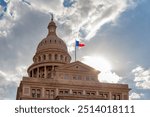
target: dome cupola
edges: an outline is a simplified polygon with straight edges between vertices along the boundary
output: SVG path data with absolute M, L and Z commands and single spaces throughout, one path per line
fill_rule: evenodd
M 56 29 L 57 27 L 54 21 L 53 20 L 53 14 L 51 20 L 51 21 L 48 26 L 48 28 L 47 26 L 49 33 L 48 31 L 48 35 L 56 35 Z

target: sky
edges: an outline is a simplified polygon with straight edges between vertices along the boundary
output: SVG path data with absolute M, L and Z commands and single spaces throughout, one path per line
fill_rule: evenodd
M 85 44 L 86 46 L 77 49 L 77 60 L 81 61 L 101 71 L 98 77 L 100 82 L 117 83 L 128 84 L 131 89 L 130 94 L 130 99 L 141 100 L 145 100 L 150 99 L 150 56 L 149 52 L 150 48 L 150 13 L 149 0 L 0 0 L 0 71 L 0 100 L 15 99 L 17 88 L 23 76 L 27 76 L 26 69 L 33 63 L 32 58 L 35 54 L 38 43 L 47 35 L 47 27 L 51 17 L 50 13 L 54 13 L 54 20 L 57 25 L 57 35 L 64 40 L 67 45 L 70 54 L 72 58 L 72 63 L 74 60 L 74 43 L 76 39 Z

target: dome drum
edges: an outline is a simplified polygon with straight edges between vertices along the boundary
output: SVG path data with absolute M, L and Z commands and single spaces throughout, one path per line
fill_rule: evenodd
M 66 63 L 70 63 L 71 57 L 65 54 L 57 53 L 46 53 L 37 55 L 33 58 L 34 64 L 38 63 L 49 62 L 49 63 L 54 62 L 58 62 L 66 64 Z

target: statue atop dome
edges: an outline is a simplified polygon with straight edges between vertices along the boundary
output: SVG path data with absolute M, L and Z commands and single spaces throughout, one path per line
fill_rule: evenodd
M 53 13 L 51 13 L 51 21 L 53 21 Z

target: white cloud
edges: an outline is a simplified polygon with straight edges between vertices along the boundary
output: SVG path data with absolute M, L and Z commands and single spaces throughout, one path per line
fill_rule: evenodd
M 103 82 L 116 83 L 117 83 L 123 78 L 117 74 L 116 73 L 111 71 L 105 72 L 102 71 L 99 76 L 99 80 Z
M 0 37 L 7 37 L 7 36 L 11 29 L 15 24 L 15 22 L 19 19 L 18 15 L 20 14 L 16 12 L 18 12 L 20 7 L 19 2 L 18 0 L 12 0 L 14 1 L 10 1 L 7 6 L 7 10 L 3 17 L 0 21 Z
M 135 78 L 134 79 L 135 83 L 136 81 L 136 86 L 140 88 L 146 89 L 150 89 L 150 69 L 144 69 L 143 67 L 139 66 L 138 67 L 132 70 L 132 74 L 133 73 Z
M 18 84 L 22 78 L 23 76 L 27 76 L 27 67 L 25 66 L 20 66 L 16 67 L 16 69 L 12 72 L 8 72 L 4 74 L 7 74 L 5 79 L 7 79 L 9 81 L 13 81 L 17 83 Z
M 129 99 L 133 100 L 134 99 L 139 99 L 143 97 L 145 95 L 141 93 L 139 94 L 134 92 L 130 94 L 132 95 L 129 96 Z
M 0 71 L 0 99 L 15 99 L 16 95 L 17 87 L 19 85 L 20 81 L 22 78 L 22 77 L 27 75 L 26 70 L 27 67 L 23 66 L 19 66 L 21 67 L 17 67 L 15 71 L 11 72 L 5 72 L 1 70 Z
M 31 5 L 33 8 L 38 10 L 39 11 L 49 13 L 47 12 L 52 12 L 57 15 L 62 15 L 63 11 L 63 0 L 37 0 L 39 1 L 35 0 L 30 0 Z
M 122 79 L 122 77 L 121 77 L 114 72 L 111 71 L 112 67 L 111 69 L 111 65 L 110 62 L 106 59 L 102 57 L 98 56 L 94 57 L 95 56 L 85 56 L 84 58 L 83 56 L 82 62 L 100 71 L 101 72 L 98 76 L 99 81 L 101 82 L 116 83 Z
M 1 24 L 1 27 L 5 27 L 0 30 L 0 35 L 7 36 L 7 34 L 12 27 L 20 18 L 24 16 L 24 14 L 28 11 L 32 12 L 32 10 L 36 10 L 38 12 L 43 12 L 44 14 L 48 14 L 49 12 L 53 12 L 55 16 L 55 20 L 57 20 L 58 25 L 63 25 L 63 28 L 58 29 L 58 33 L 67 43 L 69 47 L 70 52 L 71 51 L 75 48 L 72 48 L 73 42 L 74 44 L 74 39 L 78 37 L 79 35 L 79 39 L 83 39 L 88 40 L 90 39 L 96 34 L 97 30 L 101 28 L 104 24 L 112 22 L 115 22 L 117 18 L 121 15 L 121 13 L 132 7 L 135 3 L 134 0 L 122 0 L 124 1 L 116 0 L 94 0 L 94 3 L 93 0 L 78 0 L 71 6 L 73 7 L 65 8 L 63 5 L 63 0 L 42 0 L 38 1 L 36 0 L 32 0 L 28 1 L 32 5 L 27 5 L 22 2 L 17 0 L 14 0 L 9 3 L 8 8 L 8 13 L 12 12 L 14 19 L 7 14 L 7 16 Z M 62 31 L 63 29 L 63 33 L 61 33 Z
M 6 75 L 6 73 L 2 71 L 0 71 L 0 75 L 1 77 L 5 77 Z
M 28 46 L 35 44 L 35 40 L 41 36 L 45 30 L 34 30 L 34 28 L 39 29 L 38 27 L 42 22 L 44 18 L 41 14 L 49 14 L 49 12 L 53 12 L 58 26 L 58 34 L 66 41 L 70 51 L 74 50 L 73 43 L 74 45 L 74 41 L 77 37 L 80 29 L 79 39 L 83 39 L 87 40 L 92 38 L 95 34 L 98 29 L 106 23 L 115 22 L 122 12 L 126 11 L 127 9 L 132 7 L 135 3 L 131 0 L 101 0 L 86 0 L 78 0 L 72 7 L 66 8 L 63 7 L 63 0 L 26 0 L 31 3 L 31 5 L 25 4 L 20 0 L 13 0 L 8 4 L 8 8 L 7 12 L 4 16 L 0 21 L 0 37 L 8 37 L 9 41 L 5 42 L 8 44 L 3 46 L 4 50 L 7 50 L 6 46 L 10 45 L 12 51 L 9 52 L 9 50 L 5 53 L 2 54 L 6 54 L 7 60 L 1 56 L 1 64 L 4 59 L 7 64 L 12 63 L 6 66 L 10 66 L 7 68 L 14 68 L 19 65 L 20 66 L 13 70 L 14 71 L 9 71 L 5 72 L 0 70 L 0 75 L 1 79 L 0 88 L 0 99 L 10 98 L 9 94 L 12 88 L 14 95 L 16 90 L 14 90 L 19 82 L 23 75 L 26 75 L 26 67 L 22 66 L 22 59 L 26 63 L 30 63 L 25 61 L 28 61 L 26 50 L 29 54 L 29 50 L 33 51 L 34 47 Z M 102 69 L 98 69 L 104 72 L 99 75 L 100 81 L 111 82 L 117 82 L 123 78 L 119 76 L 114 72 L 112 72 L 110 68 L 104 71 Z M 37 23 L 36 20 L 35 15 L 40 15 L 41 19 L 37 17 Z M 12 30 L 16 33 L 9 35 Z M 20 53 L 17 57 L 16 54 L 19 50 L 21 54 Z M 8 88 L 8 92 L 4 91 Z M 27 29 L 28 33 L 25 33 Z M 21 45 L 22 42 L 25 45 Z M 28 58 L 32 57 L 28 55 Z M 0 65 L 5 66 L 5 64 Z M 34 26 L 38 24 L 38 26 Z M 1 83 L 4 82 L 4 84 Z

